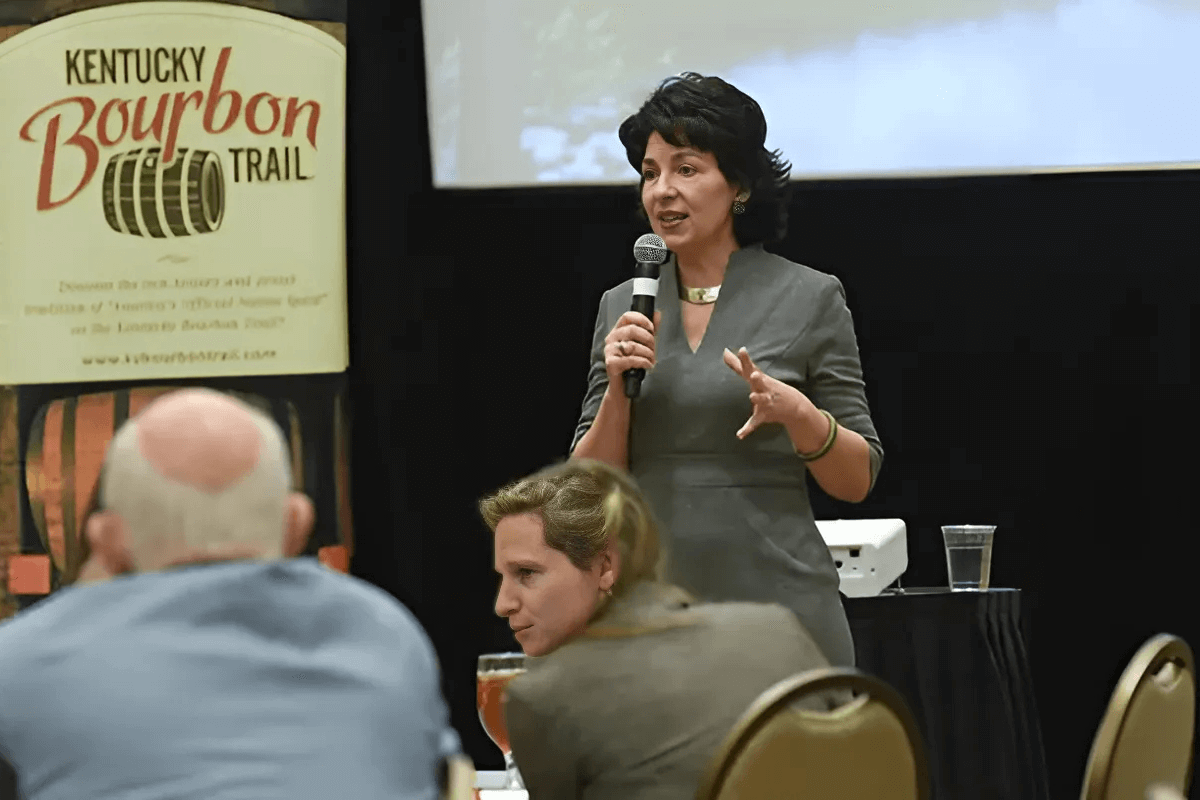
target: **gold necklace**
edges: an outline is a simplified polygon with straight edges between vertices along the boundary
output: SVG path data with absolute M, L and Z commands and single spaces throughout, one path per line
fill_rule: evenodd
M 714 303 L 717 301 L 721 286 L 701 288 L 695 288 L 685 287 L 680 283 L 679 290 L 680 298 L 688 303 L 701 305 Z

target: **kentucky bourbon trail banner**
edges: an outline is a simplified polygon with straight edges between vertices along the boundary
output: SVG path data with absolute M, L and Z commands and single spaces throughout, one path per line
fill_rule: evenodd
M 143 2 L 82 11 L 26 29 L 0 45 L 0 385 L 342 372 L 348 365 L 344 208 L 345 45 L 313 26 L 279 15 L 218 3 Z
M 0 0 L 0 620 L 78 577 L 85 558 L 81 529 L 112 432 L 153 398 L 184 383 L 219 387 L 268 412 L 287 434 L 295 487 L 312 497 L 319 519 L 307 553 L 344 572 L 353 552 L 344 371 L 348 364 L 345 271 L 345 2 L 337 0 L 230 0 L 226 2 L 120 2 L 116 0 Z

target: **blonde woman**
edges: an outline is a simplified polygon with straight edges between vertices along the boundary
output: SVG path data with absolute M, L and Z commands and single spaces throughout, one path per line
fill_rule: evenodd
M 507 619 L 530 662 L 528 672 L 509 684 L 505 715 L 514 757 L 533 799 L 640 800 L 693 797 L 702 772 L 724 736 L 757 695 L 784 677 L 829 664 L 792 612 L 779 605 L 748 603 L 697 604 L 686 592 L 661 580 L 665 564 L 657 525 L 645 498 L 627 474 L 597 460 L 575 459 L 538 472 L 481 500 L 479 510 L 494 535 L 495 567 L 501 578 L 495 613 Z

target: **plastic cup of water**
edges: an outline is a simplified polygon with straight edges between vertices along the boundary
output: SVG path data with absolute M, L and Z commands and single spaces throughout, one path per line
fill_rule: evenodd
M 996 526 L 982 525 L 949 525 L 942 528 L 946 551 L 950 589 L 956 591 L 985 590 L 989 588 L 993 537 Z

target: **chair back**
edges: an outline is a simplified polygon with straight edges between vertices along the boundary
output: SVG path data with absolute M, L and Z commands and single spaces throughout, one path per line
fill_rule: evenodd
M 1186 798 L 1190 785 L 1193 765 L 1196 706 L 1195 664 L 1191 648 L 1179 637 L 1161 633 L 1147 641 L 1133 657 L 1120 678 L 1096 734 L 1086 767 L 1081 800 L 1144 800 L 1152 786 L 1160 794 L 1164 788 L 1173 789 Z
M 1188 800 L 1180 791 L 1168 785 L 1159 783 L 1153 785 L 1147 789 L 1145 800 Z
M 929 782 L 924 746 L 913 717 L 902 697 L 883 681 L 851 668 L 829 668 L 805 672 L 782 681 L 761 694 L 736 724 L 713 757 L 696 794 L 697 800 L 782 800 L 808 796 L 828 800 L 867 798 L 874 800 L 928 800 Z M 846 700 L 831 708 L 831 695 Z

